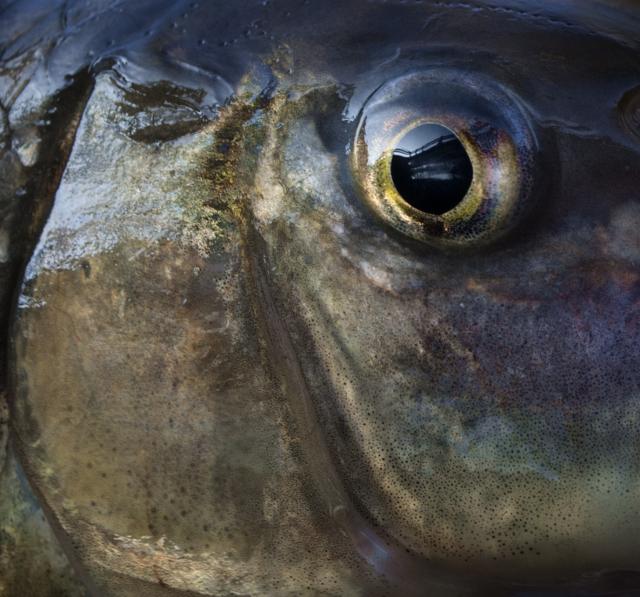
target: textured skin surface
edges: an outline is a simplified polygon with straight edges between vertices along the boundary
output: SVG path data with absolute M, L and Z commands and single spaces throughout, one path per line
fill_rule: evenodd
M 0 569 L 3 573 L 0 577 L 0 595 L 10 597 L 21 595 L 36 595 L 46 597 L 81 597 L 86 593 L 69 567 L 68 562 L 41 509 L 34 499 L 13 453 L 8 453 L 4 459 L 4 465 L 0 473 Z
M 10 395 L 13 443 L 29 479 L 84 588 L 79 590 L 9 451 L 3 472 L 0 511 L 11 513 L 24 547 L 0 537 L 12 573 L 2 575 L 7 596 L 24 592 L 19 579 L 34 576 L 34 595 L 297 595 L 624 594 L 640 588 L 637 447 L 640 435 L 638 302 L 640 249 L 637 165 L 639 154 L 636 107 L 640 69 L 637 8 L 603 3 L 334 3 L 329 19 L 325 3 L 156 3 L 41 6 L 35 1 L 30 15 L 13 3 L 3 8 L 7 26 L 2 57 L 4 153 L 0 221 L 1 297 L 5 326 L 14 285 L 22 278 L 11 334 Z M 350 160 L 356 127 L 366 121 L 368 96 L 387 80 L 435 67 L 448 71 L 480 73 L 525 113 L 538 145 L 526 214 L 510 236 L 479 251 L 444 251 L 408 239 L 376 218 L 362 198 L 362 173 Z M 369 131 L 369 139 L 384 139 L 384 131 Z

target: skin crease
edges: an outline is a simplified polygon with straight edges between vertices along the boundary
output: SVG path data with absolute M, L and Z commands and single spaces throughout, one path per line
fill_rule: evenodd
M 2 4 L 2 180 L 0 242 L 3 324 L 10 342 L 0 386 L 10 405 L 11 441 L 2 450 L 0 561 L 4 564 L 0 594 L 191 595 L 628 595 L 640 589 L 637 449 L 640 430 L 638 356 L 638 265 L 640 258 L 638 189 L 640 61 L 637 34 L 640 16 L 632 3 L 536 2 L 151 3 L 43 4 Z M 532 169 L 507 181 L 528 188 L 511 231 L 482 246 L 443 248 L 431 239 L 408 238 L 370 209 L 363 182 L 369 173 L 352 159 L 358 130 L 365 130 L 365 144 L 387 138 L 368 115 L 382 85 L 423 72 L 443 72 L 442 81 L 464 80 L 470 97 L 503 98 L 489 111 L 451 85 L 451 118 L 520 113 L 536 142 Z M 436 108 L 428 86 L 419 96 L 420 116 Z

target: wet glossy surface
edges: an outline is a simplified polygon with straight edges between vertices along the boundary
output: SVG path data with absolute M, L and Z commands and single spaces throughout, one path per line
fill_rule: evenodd
M 30 495 L 14 457 L 2 447 L 2 511 L 1 560 L 15 562 L 0 591 L 14 596 L 27 569 L 39 594 L 150 595 L 626 595 L 638 589 L 640 392 L 638 305 L 640 251 L 636 125 L 640 16 L 632 4 L 605 2 L 276 2 L 31 2 L 1 3 L 0 294 L 4 332 L 11 340 L 0 378 L 11 407 L 12 444 L 35 494 Z M 385 210 L 393 148 L 419 122 L 441 122 L 463 140 L 474 169 L 469 195 L 449 216 Z

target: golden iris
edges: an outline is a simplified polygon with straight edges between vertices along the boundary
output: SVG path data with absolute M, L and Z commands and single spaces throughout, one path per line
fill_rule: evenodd
M 405 76 L 387 83 L 370 98 L 362 111 L 352 154 L 352 166 L 365 201 L 382 220 L 408 236 L 427 243 L 444 247 L 476 246 L 493 242 L 511 230 L 531 204 L 537 141 L 526 115 L 516 100 L 499 87 L 488 84 L 467 73 L 434 70 Z M 462 147 L 471 165 L 472 174 L 465 194 L 452 203 L 451 209 L 420 208 L 400 192 L 391 172 L 394 154 L 411 132 L 430 124 L 446 128 Z

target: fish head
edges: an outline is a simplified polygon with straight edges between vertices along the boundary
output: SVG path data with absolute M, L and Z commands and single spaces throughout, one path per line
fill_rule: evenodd
M 96 63 L 46 224 L 24 274 L 13 332 L 13 418 L 20 455 L 31 480 L 98 590 L 132 595 L 142 587 L 209 594 L 234 589 L 249 593 L 319 591 L 340 594 L 487 592 L 570 586 L 596 590 L 637 584 L 639 474 L 634 456 L 639 438 L 638 307 L 640 249 L 637 165 L 640 152 L 638 10 L 623 3 L 483 2 L 262 3 L 261 7 L 169 5 L 146 34 L 143 11 L 116 36 L 109 60 Z M 470 162 L 467 187 L 444 212 L 402 194 L 392 163 L 411 132 L 438 126 Z M 451 167 L 449 156 L 432 140 L 410 149 L 423 173 Z M 90 27 L 65 44 L 95 46 Z

